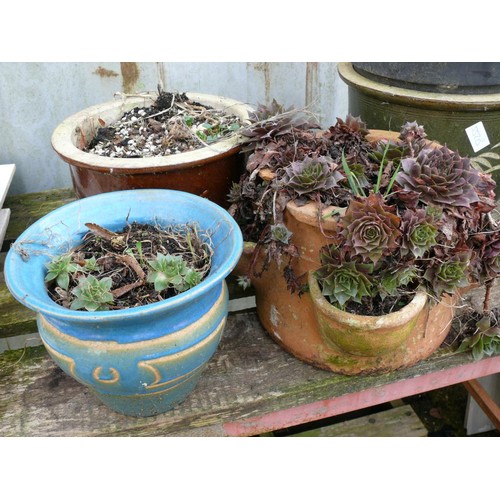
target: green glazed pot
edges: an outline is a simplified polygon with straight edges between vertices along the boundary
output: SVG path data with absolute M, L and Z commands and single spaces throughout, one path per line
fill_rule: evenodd
M 500 93 L 476 94 L 457 94 L 415 90 L 378 82 L 357 72 L 351 63 L 338 63 L 339 75 L 348 86 L 349 114 L 356 116 L 360 116 L 370 129 L 382 129 L 392 131 L 399 131 L 401 126 L 408 121 L 417 121 L 419 125 L 423 125 L 428 136 L 465 156 L 473 157 L 490 151 L 493 146 L 500 143 Z M 489 145 L 475 152 L 465 130 L 481 121 L 489 140 Z M 491 174 L 497 183 L 496 194 L 500 199 L 500 169 Z M 500 164 L 500 160 L 492 160 L 493 165 Z M 500 147 L 491 151 L 500 153 Z

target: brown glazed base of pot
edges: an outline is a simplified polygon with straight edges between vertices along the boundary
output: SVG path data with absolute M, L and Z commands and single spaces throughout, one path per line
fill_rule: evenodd
M 229 188 L 233 182 L 237 183 L 244 170 L 244 155 L 238 152 L 240 148 L 236 148 L 223 154 L 191 164 L 186 164 L 178 166 L 167 166 L 163 168 L 144 168 L 127 171 L 123 169 L 112 171 L 103 169 L 99 170 L 90 168 L 86 165 L 69 164 L 71 176 L 77 198 L 82 198 L 106 192 L 134 189 L 172 189 L 188 192 L 208 199 L 227 209 L 229 205 L 227 198 Z

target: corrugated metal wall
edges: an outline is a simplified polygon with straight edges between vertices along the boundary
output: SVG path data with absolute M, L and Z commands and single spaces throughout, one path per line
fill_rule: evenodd
M 17 169 L 9 194 L 15 194 L 71 186 L 68 166 L 57 157 L 51 147 L 50 140 L 54 128 L 64 119 L 72 114 L 92 105 L 111 100 L 115 92 L 154 91 L 161 79 L 166 90 L 193 91 L 226 96 L 255 105 L 259 103 L 270 103 L 273 98 L 287 106 L 301 107 L 308 105 L 325 127 L 335 123 L 337 117 L 344 118 L 347 112 L 347 87 L 339 78 L 335 63 L 266 62 L 166 63 L 120 63 L 0 63 L 0 164 L 16 163 Z

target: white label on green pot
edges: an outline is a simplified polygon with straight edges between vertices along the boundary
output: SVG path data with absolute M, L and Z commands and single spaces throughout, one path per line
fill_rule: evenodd
M 466 132 L 474 152 L 477 152 L 490 144 L 485 128 L 482 122 L 479 122 L 465 129 Z

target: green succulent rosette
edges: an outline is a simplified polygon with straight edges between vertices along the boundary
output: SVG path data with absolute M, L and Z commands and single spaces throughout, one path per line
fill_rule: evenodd
M 426 252 L 436 245 L 436 239 L 438 235 L 438 229 L 432 218 L 426 214 L 425 210 L 420 209 L 415 211 L 406 211 L 403 216 L 401 221 L 402 243 L 401 254 L 405 255 L 411 252 L 416 258 L 422 258 Z
M 285 168 L 285 173 L 283 177 L 280 181 L 281 184 L 301 196 L 314 192 L 329 190 L 336 186 L 343 177 L 339 171 L 335 170 L 333 162 L 326 157 L 306 157 L 304 160 L 292 162 L 289 166 Z
M 458 288 L 466 286 L 470 283 L 467 278 L 467 270 L 470 263 L 470 254 L 464 252 L 455 255 L 443 262 L 436 262 L 428 268 L 423 277 L 429 282 L 430 290 L 437 299 L 444 293 L 453 294 Z
M 354 262 L 341 261 L 337 248 L 331 247 L 326 251 L 321 254 L 322 265 L 314 274 L 317 279 L 323 294 L 329 301 L 333 305 L 343 308 L 346 303 L 350 301 L 361 303 L 363 298 L 372 296 L 373 284 L 369 277 L 373 270 L 373 265 Z

